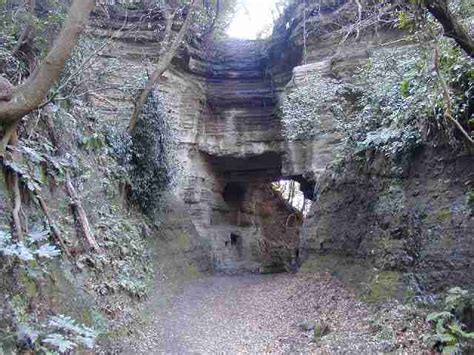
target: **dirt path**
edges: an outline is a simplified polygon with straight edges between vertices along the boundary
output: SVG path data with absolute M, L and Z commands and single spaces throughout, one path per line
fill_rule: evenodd
M 356 301 L 352 294 L 337 281 L 327 275 L 305 275 L 282 274 L 278 275 L 215 276 L 194 281 L 187 285 L 172 301 L 168 307 L 152 303 L 147 309 L 152 318 L 150 326 L 142 331 L 142 336 L 134 342 L 126 353 L 159 354 L 209 354 L 304 353 L 373 353 L 383 351 L 393 351 L 397 342 L 396 329 L 391 329 L 394 335 L 393 339 L 384 340 L 379 337 L 380 328 L 374 333 L 369 308 L 361 302 Z M 314 342 L 314 331 L 302 329 L 306 322 L 317 324 L 323 322 L 329 325 L 330 333 L 320 340 Z M 415 340 L 410 339 L 410 332 L 404 334 L 409 340 L 406 350 L 420 353 Z M 412 338 L 416 338 L 416 334 L 412 334 Z

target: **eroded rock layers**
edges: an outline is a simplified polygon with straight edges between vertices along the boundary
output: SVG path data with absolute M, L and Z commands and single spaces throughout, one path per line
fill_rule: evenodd
M 371 284 L 374 275 L 380 276 L 378 280 L 387 280 L 394 293 L 407 281 L 415 288 L 442 287 L 446 283 L 473 282 L 471 270 L 474 253 L 472 243 L 472 220 L 460 206 L 464 203 L 467 183 L 472 177 L 472 155 L 458 156 L 447 148 L 438 156 L 427 141 L 413 155 L 403 174 L 391 174 L 390 162 L 380 152 L 372 152 L 358 160 L 347 157 L 343 170 L 325 169 L 333 162 L 342 144 L 342 138 L 336 129 L 337 122 L 326 119 L 322 122 L 323 128 L 312 141 L 288 141 L 283 138 L 281 119 L 278 110 L 282 98 L 315 74 L 351 86 L 357 69 L 382 48 L 393 48 L 407 45 L 393 29 L 372 34 L 362 33 L 358 40 L 341 43 L 340 38 L 328 35 L 332 30 L 326 26 L 331 10 L 320 13 L 320 34 L 309 37 L 303 46 L 301 8 L 290 8 L 276 25 L 270 42 L 231 40 L 197 43 L 182 50 L 156 88 L 166 97 L 170 115 L 179 130 L 179 155 L 183 173 L 176 189 L 176 195 L 182 209 L 188 211 L 197 236 L 207 244 L 215 271 L 253 271 L 285 267 L 297 253 L 301 216 L 268 187 L 270 182 L 290 177 L 301 182 L 306 197 L 316 201 L 301 233 L 300 252 L 317 267 L 339 272 L 349 280 Z M 123 64 L 107 80 L 116 85 L 124 85 L 151 67 L 158 55 L 159 40 L 152 25 L 138 30 L 124 29 L 108 52 L 103 54 L 93 70 L 101 71 L 119 61 Z M 117 91 L 111 90 L 103 93 L 107 101 L 92 98 L 105 121 L 123 118 L 124 125 L 131 109 L 129 98 Z M 350 117 L 356 107 L 350 104 L 343 108 Z M 357 277 L 358 270 L 368 271 L 366 279 Z M 116 27 L 123 20 L 117 14 Z M 103 35 L 103 30 L 95 29 L 96 34 Z

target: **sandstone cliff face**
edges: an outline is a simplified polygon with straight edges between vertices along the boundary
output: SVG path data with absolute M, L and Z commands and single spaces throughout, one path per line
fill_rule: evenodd
M 271 190 L 270 183 L 286 177 L 296 178 L 303 182 L 307 193 L 311 195 L 313 185 L 303 177 L 308 165 L 295 152 L 298 148 L 288 151 L 288 143 L 282 138 L 279 118 L 276 114 L 277 90 L 272 75 L 267 46 L 259 41 L 226 40 L 221 42 L 198 43 L 182 50 L 160 82 L 157 89 L 164 97 L 171 117 L 178 132 L 178 157 L 182 172 L 174 192 L 175 198 L 190 217 L 199 239 L 207 246 L 214 270 L 228 272 L 265 270 L 269 268 L 282 270 L 295 256 L 301 219 L 297 211 L 283 203 L 282 198 Z M 94 73 L 103 72 L 120 60 L 121 66 L 105 79 L 107 83 L 124 86 L 151 68 L 158 55 L 159 39 L 153 40 L 154 27 L 143 26 L 138 32 L 125 29 L 107 53 L 103 53 L 94 69 Z M 92 97 L 94 104 L 104 121 L 125 126 L 131 110 L 130 98 L 116 90 L 103 91 L 103 97 Z M 98 36 L 105 35 L 116 21 L 116 28 L 122 20 L 118 13 L 114 21 L 104 24 L 105 29 L 93 28 L 92 32 Z
M 414 292 L 439 291 L 451 285 L 471 285 L 474 281 L 472 273 L 472 262 L 474 255 L 472 244 L 473 219 L 466 200 L 466 186 L 473 178 L 473 156 L 453 156 L 452 152 L 425 146 L 412 158 L 404 176 L 393 174 L 387 161 L 379 154 L 368 152 L 368 157 L 348 159 L 337 169 L 330 169 L 321 177 L 316 190 L 317 198 L 306 224 L 301 247 L 310 260 L 320 259 L 320 268 L 332 267 L 325 262 L 332 258 L 335 264 L 346 264 L 347 273 L 351 272 L 351 263 L 362 263 L 373 269 L 366 274 L 367 279 L 381 271 L 390 271 L 398 273 L 397 282 L 408 284 Z
M 396 169 L 391 158 L 374 148 L 341 155 L 342 162 L 334 164 L 335 151 L 341 146 L 340 140 L 330 132 L 316 138 L 315 146 L 321 145 L 310 160 L 324 159 L 324 173 L 311 168 L 317 177 L 313 206 L 302 229 L 300 251 L 303 268 L 309 270 L 327 270 L 350 282 L 371 300 L 375 301 L 394 296 L 404 297 L 442 290 L 454 285 L 472 285 L 474 281 L 472 274 L 472 261 L 474 256 L 472 206 L 467 201 L 473 178 L 474 157 L 468 153 L 458 152 L 433 138 L 424 136 L 419 148 L 405 154 L 402 171 Z M 398 48 L 407 44 L 399 40 L 401 34 L 391 30 L 380 31 L 378 35 L 362 33 L 357 42 L 347 41 L 341 44 L 324 28 L 325 20 L 333 14 L 327 12 L 314 19 L 320 34 L 308 37 L 305 65 L 294 67 L 291 85 L 296 86 L 309 74 L 316 72 L 323 77 L 328 76 L 348 85 L 355 84 L 356 70 L 382 48 Z M 284 37 L 285 48 L 301 48 L 301 9 L 295 8 L 288 13 L 286 18 L 281 19 L 276 29 L 277 38 Z M 273 57 L 284 56 L 281 43 L 274 43 Z M 301 63 L 300 59 L 291 61 L 294 65 Z M 346 107 L 349 113 L 357 107 Z
M 179 132 L 179 155 L 182 172 L 175 195 L 189 215 L 196 232 L 197 246 L 204 240 L 215 271 L 254 271 L 278 264 L 280 268 L 294 256 L 287 252 L 293 248 L 300 221 L 288 227 L 294 211 L 268 190 L 269 182 L 287 178 L 299 180 L 306 196 L 316 201 L 301 233 L 300 253 L 319 267 L 345 275 L 345 270 L 354 271 L 348 278 L 370 285 L 375 276 L 389 280 L 391 290 L 398 291 L 407 281 L 414 287 L 433 289 L 473 279 L 468 274 L 472 257 L 472 222 L 465 209 L 466 182 L 472 178 L 472 156 L 459 157 L 447 148 L 440 155 L 427 143 L 410 157 L 402 175 L 392 173 L 389 160 L 376 151 L 362 157 L 343 157 L 344 165 L 331 166 L 344 144 L 333 120 L 324 120 L 324 129 L 311 141 L 288 142 L 283 138 L 281 119 L 278 113 L 280 101 L 300 85 L 304 85 L 307 76 L 317 74 L 350 85 L 356 84 L 353 73 L 380 49 L 406 45 L 395 30 L 383 30 L 376 34 L 362 33 L 357 42 L 346 41 L 342 44 L 326 20 L 332 16 L 331 10 L 324 10 L 321 17 L 311 20 L 320 25 L 318 33 L 308 36 L 305 53 L 302 38 L 302 7 L 289 9 L 277 23 L 270 43 L 229 39 L 222 42 L 198 43 L 182 51 L 156 88 L 168 99 L 168 107 Z M 151 67 L 158 55 L 159 41 L 153 34 L 154 28 L 146 25 L 138 34 L 124 31 L 109 53 L 104 53 L 95 70 L 103 70 L 118 60 L 124 64 L 110 80 L 120 86 Z M 120 116 L 126 124 L 131 109 L 126 97 L 110 90 L 104 94 L 113 108 L 93 98 L 105 121 L 116 122 Z M 268 250 L 270 235 L 279 241 L 273 250 Z M 356 108 L 350 105 L 345 108 L 349 116 Z M 280 253 L 281 244 L 290 246 L 285 253 Z

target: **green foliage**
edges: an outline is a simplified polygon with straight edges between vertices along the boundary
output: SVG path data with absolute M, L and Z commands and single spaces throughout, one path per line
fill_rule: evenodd
M 364 300 L 369 303 L 379 303 L 387 301 L 396 297 L 400 290 L 401 284 L 400 278 L 400 274 L 394 271 L 382 271 L 375 274 L 370 281 L 367 286 L 368 286 Z
M 60 250 L 55 246 L 47 242 L 50 233 L 46 231 L 35 232 L 29 233 L 27 241 L 13 241 L 11 236 L 9 233 L 0 231 L 0 257 L 16 258 L 24 262 L 34 261 L 40 259 L 51 259 L 61 254 Z
M 329 129 L 322 124 L 324 120 L 332 120 L 341 121 L 343 118 L 342 99 L 341 95 L 342 87 L 336 80 L 324 77 L 318 74 L 310 74 L 306 79 L 305 83 L 291 88 L 288 94 L 284 96 L 281 104 L 283 128 L 285 137 L 290 140 L 308 140 L 313 139 L 317 136 L 325 133 L 329 133 Z
M 89 70 L 97 60 L 99 51 L 107 49 L 109 39 L 99 40 L 92 36 L 82 35 L 78 43 L 74 48 L 72 53 L 67 62 L 60 79 L 54 86 L 50 92 L 49 99 L 56 102 L 63 101 L 67 103 L 77 99 L 89 91 L 96 89 L 91 84 L 96 81 L 104 86 L 103 79 L 117 70 L 119 64 L 113 65 L 109 65 L 101 70 Z M 87 76 L 94 72 L 95 77 L 93 81 Z M 91 117 L 94 115 L 91 112 Z
M 172 184 L 177 174 L 177 168 L 175 156 L 176 145 L 175 134 L 171 126 L 167 113 L 164 97 L 157 96 L 152 93 L 149 97 L 145 105 L 141 116 L 133 132 L 132 139 L 130 167 L 130 180 L 132 184 L 132 198 L 141 208 L 144 212 L 152 216 L 163 206 L 161 200 L 165 192 Z
M 437 98 L 436 81 L 431 71 L 429 59 L 426 53 L 418 47 L 408 47 L 408 48 L 380 50 L 375 53 L 368 64 L 358 73 L 358 78 L 362 87 L 362 95 L 359 101 L 360 110 L 357 116 L 355 138 L 363 137 L 368 132 L 384 127 L 392 126 L 402 128 L 411 123 L 416 119 L 428 115 Z
M 33 350 L 38 353 L 46 353 L 57 352 L 62 354 L 71 352 L 79 347 L 90 349 L 94 347 L 97 336 L 98 335 L 96 331 L 84 325 L 80 324 L 71 317 L 63 315 L 50 316 L 48 322 L 38 325 L 20 323 L 17 327 L 16 336 L 18 344 L 23 348 Z
M 330 328 L 328 324 L 324 322 L 320 323 L 317 323 L 314 328 L 313 335 L 313 340 L 314 342 L 318 342 L 320 340 L 325 336 L 330 333 Z
M 127 219 L 115 218 L 106 214 L 100 214 L 99 227 L 109 254 L 100 256 L 87 256 L 85 263 L 94 265 L 93 269 L 102 283 L 95 288 L 98 294 L 105 295 L 122 291 L 132 297 L 141 299 L 146 298 L 151 274 L 151 252 L 147 247 L 148 245 L 142 233 L 135 224 L 131 224 Z
M 49 141 L 40 138 L 36 141 L 28 140 L 21 140 L 19 146 L 9 146 L 10 151 L 18 153 L 19 159 L 9 154 L 3 159 L 3 165 L 12 172 L 18 174 L 22 183 L 32 192 L 40 192 L 43 185 L 48 175 L 56 179 L 61 179 L 71 164 L 67 159 L 59 157 L 54 154 L 54 149 Z
M 366 139 L 358 144 L 358 148 L 363 151 L 373 148 L 384 153 L 388 157 L 395 159 L 415 150 L 421 145 L 421 135 L 417 130 L 413 129 L 406 130 L 400 129 L 381 128 L 367 133 Z
M 358 74 L 358 79 L 361 90 L 361 96 L 358 103 L 360 109 L 351 131 L 353 140 L 362 141 L 367 138 L 370 132 L 390 127 L 389 129 L 418 130 L 419 123 L 428 123 L 433 119 L 437 121 L 437 126 L 446 128 L 446 133 L 453 144 L 457 141 L 452 132 L 453 127 L 444 123 L 443 113 L 445 108 L 442 89 L 432 63 L 432 49 L 417 45 L 412 45 L 397 49 L 386 49 L 375 52 L 370 61 Z M 474 71 L 472 61 L 457 48 L 444 41 L 441 43 L 440 62 L 440 71 L 452 91 L 451 96 L 454 117 L 462 124 L 466 124 L 473 113 L 472 109 L 474 86 Z M 407 143 L 411 144 L 415 141 L 408 138 Z
M 27 25 L 31 24 L 35 35 L 32 39 L 32 51 L 37 55 L 44 56 L 49 48 L 50 43 L 51 33 L 57 32 L 64 20 L 68 5 L 68 2 L 60 0 L 43 0 L 41 3 L 41 11 L 37 11 L 33 16 L 26 6 L 28 2 L 10 1 L 0 1 L 0 21 L 2 25 L 0 29 L 0 72 L 5 73 L 12 82 L 16 84 L 23 80 L 25 76 L 29 74 L 27 61 L 20 56 L 14 57 L 11 54 L 12 49 L 17 45 L 20 38 Z
M 472 342 L 474 339 L 474 332 L 467 332 L 461 320 L 466 310 L 471 311 L 473 306 L 473 298 L 466 289 L 464 290 L 459 287 L 455 287 L 448 290 L 444 303 L 444 311 L 431 313 L 427 316 L 426 320 L 432 324 L 435 332 L 430 338 L 438 349 L 444 354 L 456 354 L 461 353 L 464 348 L 470 344 L 473 345 Z
M 101 149 L 105 147 L 105 139 L 101 133 L 95 132 L 90 135 L 82 137 L 80 144 L 86 151 L 93 152 L 99 151 Z
M 142 299 L 146 297 L 148 293 L 148 291 L 147 287 L 145 283 L 139 280 L 135 279 L 128 279 L 124 278 L 120 280 L 119 281 L 119 285 L 122 290 L 126 292 L 132 297 L 140 299 Z

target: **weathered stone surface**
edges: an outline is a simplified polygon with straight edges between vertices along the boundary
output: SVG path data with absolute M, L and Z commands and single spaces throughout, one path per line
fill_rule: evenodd
M 356 160 L 349 160 L 336 172 L 330 169 L 321 177 L 316 192 L 317 198 L 306 224 L 301 246 L 306 258 L 346 258 L 368 262 L 377 270 L 393 270 L 403 273 L 405 282 L 416 292 L 425 291 L 439 291 L 450 285 L 473 284 L 472 264 L 474 249 L 472 243 L 474 223 L 466 202 L 467 182 L 472 181 L 474 161 L 472 156 L 453 157 L 450 152 L 427 147 L 411 161 L 407 174 L 402 177 L 393 174 L 375 161 L 366 165 Z
M 255 271 L 282 270 L 295 254 L 301 217 L 293 209 L 282 202 L 280 197 L 269 189 L 269 183 L 285 176 L 295 176 L 304 182 L 301 171 L 310 172 L 306 169 L 308 160 L 299 158 L 300 151 L 309 151 L 313 148 L 285 142 L 281 135 L 280 121 L 276 114 L 276 90 L 271 76 L 266 45 L 257 41 L 230 40 L 217 43 L 208 43 L 201 48 L 189 48 L 180 52 L 179 56 L 162 78 L 157 88 L 167 100 L 167 106 L 179 134 L 179 148 L 178 155 L 182 171 L 175 193 L 178 199 L 184 202 L 186 211 L 189 215 L 200 238 L 207 241 L 211 251 L 211 259 L 215 269 L 228 272 L 243 271 Z M 105 71 L 119 60 L 122 64 L 107 81 L 110 85 L 123 86 L 150 71 L 158 53 L 158 44 L 144 38 L 151 38 L 153 29 L 142 28 L 132 34 L 125 29 L 112 46 L 95 65 L 94 71 Z M 103 97 L 91 97 L 99 112 L 105 119 L 125 127 L 132 108 L 130 99 L 120 91 L 114 89 L 103 92 Z M 224 198 L 226 191 L 233 184 L 241 186 L 243 191 L 240 201 L 229 201 Z M 98 36 L 104 36 L 103 29 L 93 29 Z M 313 192 L 310 184 L 306 188 L 308 195 Z M 293 160 L 297 160 L 299 165 L 294 165 Z M 138 36 L 139 40 L 134 40 L 132 36 Z M 276 219 L 268 218 L 272 213 Z
M 198 236 L 209 243 L 214 269 L 227 271 L 258 270 L 269 264 L 257 246 L 271 236 L 283 237 L 287 233 L 280 222 L 293 213 L 277 197 L 267 193 L 268 182 L 287 177 L 300 181 L 307 197 L 316 199 L 315 205 L 302 231 L 301 253 L 314 256 L 319 264 L 329 265 L 329 271 L 359 265 L 347 279 L 379 286 L 372 276 L 360 277 L 360 271 L 377 269 L 377 273 L 394 272 L 397 280 L 392 293 L 399 293 L 398 280 L 411 275 L 412 285 L 434 289 L 453 282 L 473 281 L 467 273 L 472 259 L 472 218 L 465 214 L 465 182 L 472 178 L 472 157 L 457 157 L 447 150 L 440 155 L 444 158 L 432 164 L 437 155 L 429 147 L 417 156 L 403 176 L 394 175 L 383 156 L 365 157 L 367 164 L 361 166 L 349 158 L 343 170 L 326 169 L 334 160 L 341 145 L 341 137 L 332 128 L 337 122 L 325 121 L 327 133 L 310 142 L 286 142 L 282 136 L 280 119 L 277 114 L 277 104 L 294 86 L 304 83 L 306 75 L 317 73 L 350 85 L 355 83 L 354 71 L 383 46 L 404 45 L 399 32 L 390 30 L 362 34 L 357 42 L 345 41 L 330 35 L 331 10 L 324 10 L 320 18 L 310 20 L 321 21 L 317 35 L 308 36 L 304 54 L 302 41 L 301 9 L 292 9 L 276 25 L 272 41 L 267 45 L 253 41 L 228 40 L 218 43 L 195 44 L 181 51 L 156 88 L 169 99 L 169 111 L 179 131 L 179 155 L 183 173 L 175 192 L 179 200 L 183 201 Z M 159 51 L 159 37 L 155 36 L 153 25 L 133 32 L 124 31 L 93 69 L 101 72 L 119 60 L 124 64 L 107 81 L 120 86 L 150 71 Z M 126 125 L 132 105 L 129 98 L 118 90 L 103 92 L 105 98 L 91 97 L 100 113 L 114 125 Z M 265 217 L 267 213 L 255 206 L 268 204 L 275 218 Z M 268 259 L 278 260 L 280 267 L 292 256 L 279 256 Z M 294 235 L 284 239 L 289 244 L 294 243 Z M 95 30 L 100 37 L 106 29 Z M 313 189 L 315 180 L 319 180 L 318 189 Z M 115 21 L 115 28 L 119 28 L 120 19 Z M 373 298 L 381 298 L 374 290 Z

